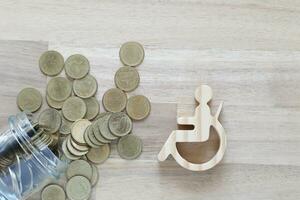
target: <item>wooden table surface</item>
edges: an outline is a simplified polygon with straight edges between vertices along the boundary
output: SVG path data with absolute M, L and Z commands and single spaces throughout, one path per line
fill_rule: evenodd
M 99 85 L 97 97 L 100 101 L 104 92 L 114 86 L 113 78 L 116 71 L 121 65 L 118 55 L 120 44 L 130 40 L 138 41 L 144 45 L 146 54 L 144 63 L 137 68 L 142 79 L 139 88 L 128 95 L 139 94 L 146 95 L 152 102 L 152 111 L 150 117 L 145 121 L 134 123 L 134 133 L 144 140 L 144 152 L 138 160 L 128 161 L 120 159 L 113 145 L 111 158 L 107 162 L 99 167 L 100 181 L 93 192 L 92 200 L 113 200 L 117 199 L 144 200 L 164 199 L 169 200 L 224 199 L 233 200 L 248 199 L 265 200 L 300 199 L 300 193 L 300 45 L 300 2 L 293 0 L 210 0 L 95 0 L 87 1 L 75 0 L 71 1 L 21 0 L 1 0 L 0 5 L 0 123 L 4 125 L 9 115 L 18 112 L 15 102 L 17 94 L 23 87 L 32 86 L 44 93 L 46 84 L 46 77 L 41 74 L 38 67 L 38 60 L 41 53 L 48 49 L 53 49 L 62 53 L 66 59 L 71 54 L 82 53 L 91 61 L 91 74 L 97 78 Z M 220 118 L 228 137 L 228 148 L 222 163 L 215 168 L 205 172 L 190 172 L 178 166 L 172 158 L 163 163 L 158 163 L 156 156 L 170 133 L 177 128 L 176 121 L 177 107 L 180 113 L 192 113 L 194 106 L 193 97 L 194 89 L 201 84 L 209 84 L 215 94 L 212 102 L 213 114 L 219 102 L 224 101 L 224 108 Z

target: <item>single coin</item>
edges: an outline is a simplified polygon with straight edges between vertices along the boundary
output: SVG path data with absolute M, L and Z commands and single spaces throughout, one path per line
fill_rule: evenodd
M 64 60 L 63 56 L 59 53 L 55 51 L 45 51 L 41 56 L 39 60 L 39 66 L 41 71 L 46 75 L 51 76 L 55 76 L 59 74 L 63 69 L 64 65 Z
M 120 112 L 124 110 L 126 106 L 127 98 L 126 94 L 121 90 L 117 88 L 112 88 L 105 92 L 105 93 L 103 96 L 103 100 L 102 100 L 104 108 L 108 111 L 111 112 Z
M 91 181 L 91 185 L 94 186 L 98 183 L 99 179 L 99 174 L 97 166 L 93 165 L 91 165 L 93 170 L 91 171 L 93 171 Z
M 49 107 L 60 110 L 62 108 L 64 101 L 58 102 L 60 101 L 56 101 L 52 99 L 47 95 L 46 96 L 46 101 L 49 106 Z
M 96 148 L 100 147 L 99 146 L 93 143 L 90 139 L 88 135 L 90 131 L 92 128 L 91 124 L 86 130 L 84 134 L 84 139 L 86 143 L 89 147 Z
M 93 172 L 92 166 L 86 161 L 81 159 L 79 160 L 77 160 L 70 163 L 66 172 L 67 178 L 69 179 L 73 177 L 78 175 L 83 176 L 91 180 Z
M 74 122 L 71 122 L 66 119 L 62 116 L 62 123 L 60 128 L 59 131 L 62 135 L 63 136 L 69 135 L 71 132 L 71 127 L 73 123 Z
M 62 144 L 62 150 L 66 158 L 68 158 L 70 160 L 76 160 L 80 159 L 81 156 L 76 156 L 70 153 L 70 152 L 67 147 L 68 138 L 64 140 Z
M 42 105 L 42 96 L 40 92 L 36 89 L 32 88 L 23 88 L 19 93 L 17 97 L 17 105 L 20 109 L 21 111 L 25 111 L 33 113 L 40 109 L 40 108 Z
M 47 132 L 51 134 L 52 133 L 58 132 L 61 126 L 62 120 L 60 113 L 56 110 L 52 108 L 49 108 L 40 113 L 38 120 L 38 123 L 40 127 L 41 127 Z
M 66 195 L 64 190 L 61 186 L 54 184 L 50 185 L 49 185 L 44 188 L 41 194 L 41 199 L 44 200 L 64 200 L 66 199 Z
M 86 155 L 87 159 L 91 162 L 95 164 L 100 164 L 107 160 L 110 154 L 110 148 L 109 144 L 104 144 L 106 145 L 103 145 L 98 148 L 91 148 L 87 154 Z
M 91 194 L 91 184 L 89 180 L 86 177 L 82 176 L 74 176 L 67 182 L 66 187 L 66 191 L 68 199 L 73 200 L 87 200 L 90 198 Z
M 119 53 L 120 59 L 123 64 L 127 66 L 137 66 L 141 64 L 143 62 L 145 54 L 144 51 L 143 47 L 140 43 L 134 42 L 125 42 L 121 47 Z
M 73 125 L 71 130 L 71 134 L 72 138 L 75 142 L 79 144 L 86 145 L 84 138 L 84 135 L 85 131 L 92 123 L 86 119 L 79 119 L 81 120 L 77 120 Z
M 83 78 L 78 80 L 74 80 L 73 86 L 73 90 L 76 95 L 82 98 L 89 98 L 95 95 L 97 91 L 98 87 L 97 81 L 96 80 L 93 76 L 89 75 L 88 75 Z
M 67 79 L 63 77 L 55 77 L 50 80 L 47 85 L 47 94 L 52 100 L 57 101 L 59 102 L 64 101 L 69 97 L 71 96 L 72 92 L 72 87 L 71 82 Z
M 92 119 L 96 118 L 99 113 L 100 107 L 98 100 L 94 97 L 90 97 L 92 98 L 84 99 L 84 100 L 86 104 L 87 110 L 86 114 L 84 118 L 90 120 L 94 120 Z
M 130 134 L 131 135 L 128 135 L 119 139 L 117 146 L 117 150 L 120 156 L 124 159 L 131 160 L 137 158 L 142 153 L 143 145 L 142 140 L 138 137 L 134 135 Z
M 67 142 L 66 145 L 68 150 L 72 155 L 81 157 L 82 156 L 86 155 L 88 152 L 89 151 L 85 151 L 85 152 L 77 150 L 72 144 L 72 142 L 71 144 L 72 138 L 67 138 Z
M 73 79 L 80 79 L 84 77 L 88 74 L 90 69 L 90 65 L 88 59 L 82 55 L 78 54 L 77 54 L 70 56 L 65 62 L 65 71 L 68 76 Z
M 137 120 L 141 120 L 145 118 L 149 115 L 151 110 L 151 106 L 150 102 L 147 97 L 146 97 L 142 95 L 137 95 L 129 98 L 127 103 L 126 108 L 127 113 L 132 119 Z
M 139 74 L 137 70 L 135 68 L 127 66 L 123 67 L 121 67 L 116 73 L 114 79 L 116 86 L 120 89 L 124 91 L 129 92 L 134 90 L 138 87 L 140 80 Z
M 108 140 L 112 141 L 118 138 L 117 136 L 113 135 L 108 126 L 108 123 L 111 116 L 111 113 L 108 113 L 100 119 L 101 123 L 98 123 L 100 132 L 103 137 Z
M 71 97 L 69 97 L 64 103 L 62 108 L 62 112 L 65 118 L 70 121 L 76 121 L 76 120 L 84 118 L 85 114 L 86 116 L 87 108 L 85 102 L 81 99 L 77 97 L 73 96 Z
M 119 113 L 112 113 L 111 117 L 109 118 L 108 125 L 110 130 L 112 134 L 118 137 L 122 137 L 130 133 L 131 132 L 133 127 L 131 119 L 128 116 L 128 115 L 122 112 L 117 112 Z

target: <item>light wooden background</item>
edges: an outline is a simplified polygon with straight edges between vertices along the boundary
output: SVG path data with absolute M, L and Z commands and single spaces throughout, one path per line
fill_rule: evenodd
M 5 124 L 8 116 L 17 112 L 15 101 L 18 91 L 25 86 L 32 86 L 44 91 L 47 79 L 39 71 L 37 63 L 41 53 L 49 48 L 60 51 L 65 57 L 75 53 L 82 53 L 90 60 L 92 68 L 91 72 L 99 82 L 98 100 L 102 98 L 103 92 L 114 86 L 113 77 L 116 70 L 121 66 L 118 56 L 119 47 L 124 41 L 133 40 L 141 42 L 145 46 L 146 56 L 144 63 L 138 67 L 141 78 L 140 87 L 132 94 L 145 94 L 152 102 L 152 114 L 147 120 L 134 124 L 134 133 L 144 140 L 144 154 L 136 161 L 125 161 L 119 158 L 114 147 L 110 159 L 100 167 L 100 182 L 94 190 L 92 199 L 111 200 L 119 199 L 144 200 L 185 200 L 208 199 L 229 200 L 252 199 L 263 200 L 300 199 L 300 29 L 300 2 L 295 0 L 129 0 L 93 0 L 89 1 L 43 0 L 1 0 L 0 5 L 0 123 Z M 193 112 L 193 90 L 200 84 L 209 84 L 214 91 L 213 110 L 221 101 L 225 102 L 221 120 L 228 137 L 228 148 L 223 162 L 215 168 L 206 172 L 196 173 L 181 169 L 172 158 L 161 164 L 157 162 L 156 155 L 172 130 L 176 129 L 177 102 L 180 113 Z

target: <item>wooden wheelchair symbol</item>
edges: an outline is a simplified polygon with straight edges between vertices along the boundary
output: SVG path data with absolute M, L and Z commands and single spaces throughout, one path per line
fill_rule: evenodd
M 195 94 L 195 99 L 199 102 L 199 106 L 197 106 L 195 112 L 194 116 L 190 117 L 181 117 L 177 118 L 177 123 L 180 125 L 193 125 L 195 129 L 191 130 L 174 130 L 169 137 L 158 155 L 158 161 L 165 161 L 169 155 L 172 155 L 178 164 L 183 167 L 189 170 L 196 171 L 204 171 L 209 169 L 213 167 L 219 163 L 222 159 L 224 155 L 227 144 L 226 138 L 225 131 L 218 119 L 222 109 L 223 103 L 221 103 L 219 107 L 215 116 L 212 116 L 208 103 L 212 98 L 212 91 L 210 87 L 206 85 L 202 85 L 196 89 Z M 182 142 L 206 142 L 209 138 L 211 125 L 215 128 L 220 140 L 219 148 L 215 155 L 208 161 L 204 163 L 198 164 L 192 163 L 183 158 L 178 151 L 175 143 Z

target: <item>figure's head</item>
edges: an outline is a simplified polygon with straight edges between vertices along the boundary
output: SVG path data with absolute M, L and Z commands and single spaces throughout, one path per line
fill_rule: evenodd
M 198 87 L 195 92 L 195 99 L 200 103 L 207 103 L 211 100 L 213 95 L 212 90 L 209 86 L 205 85 L 202 85 Z

